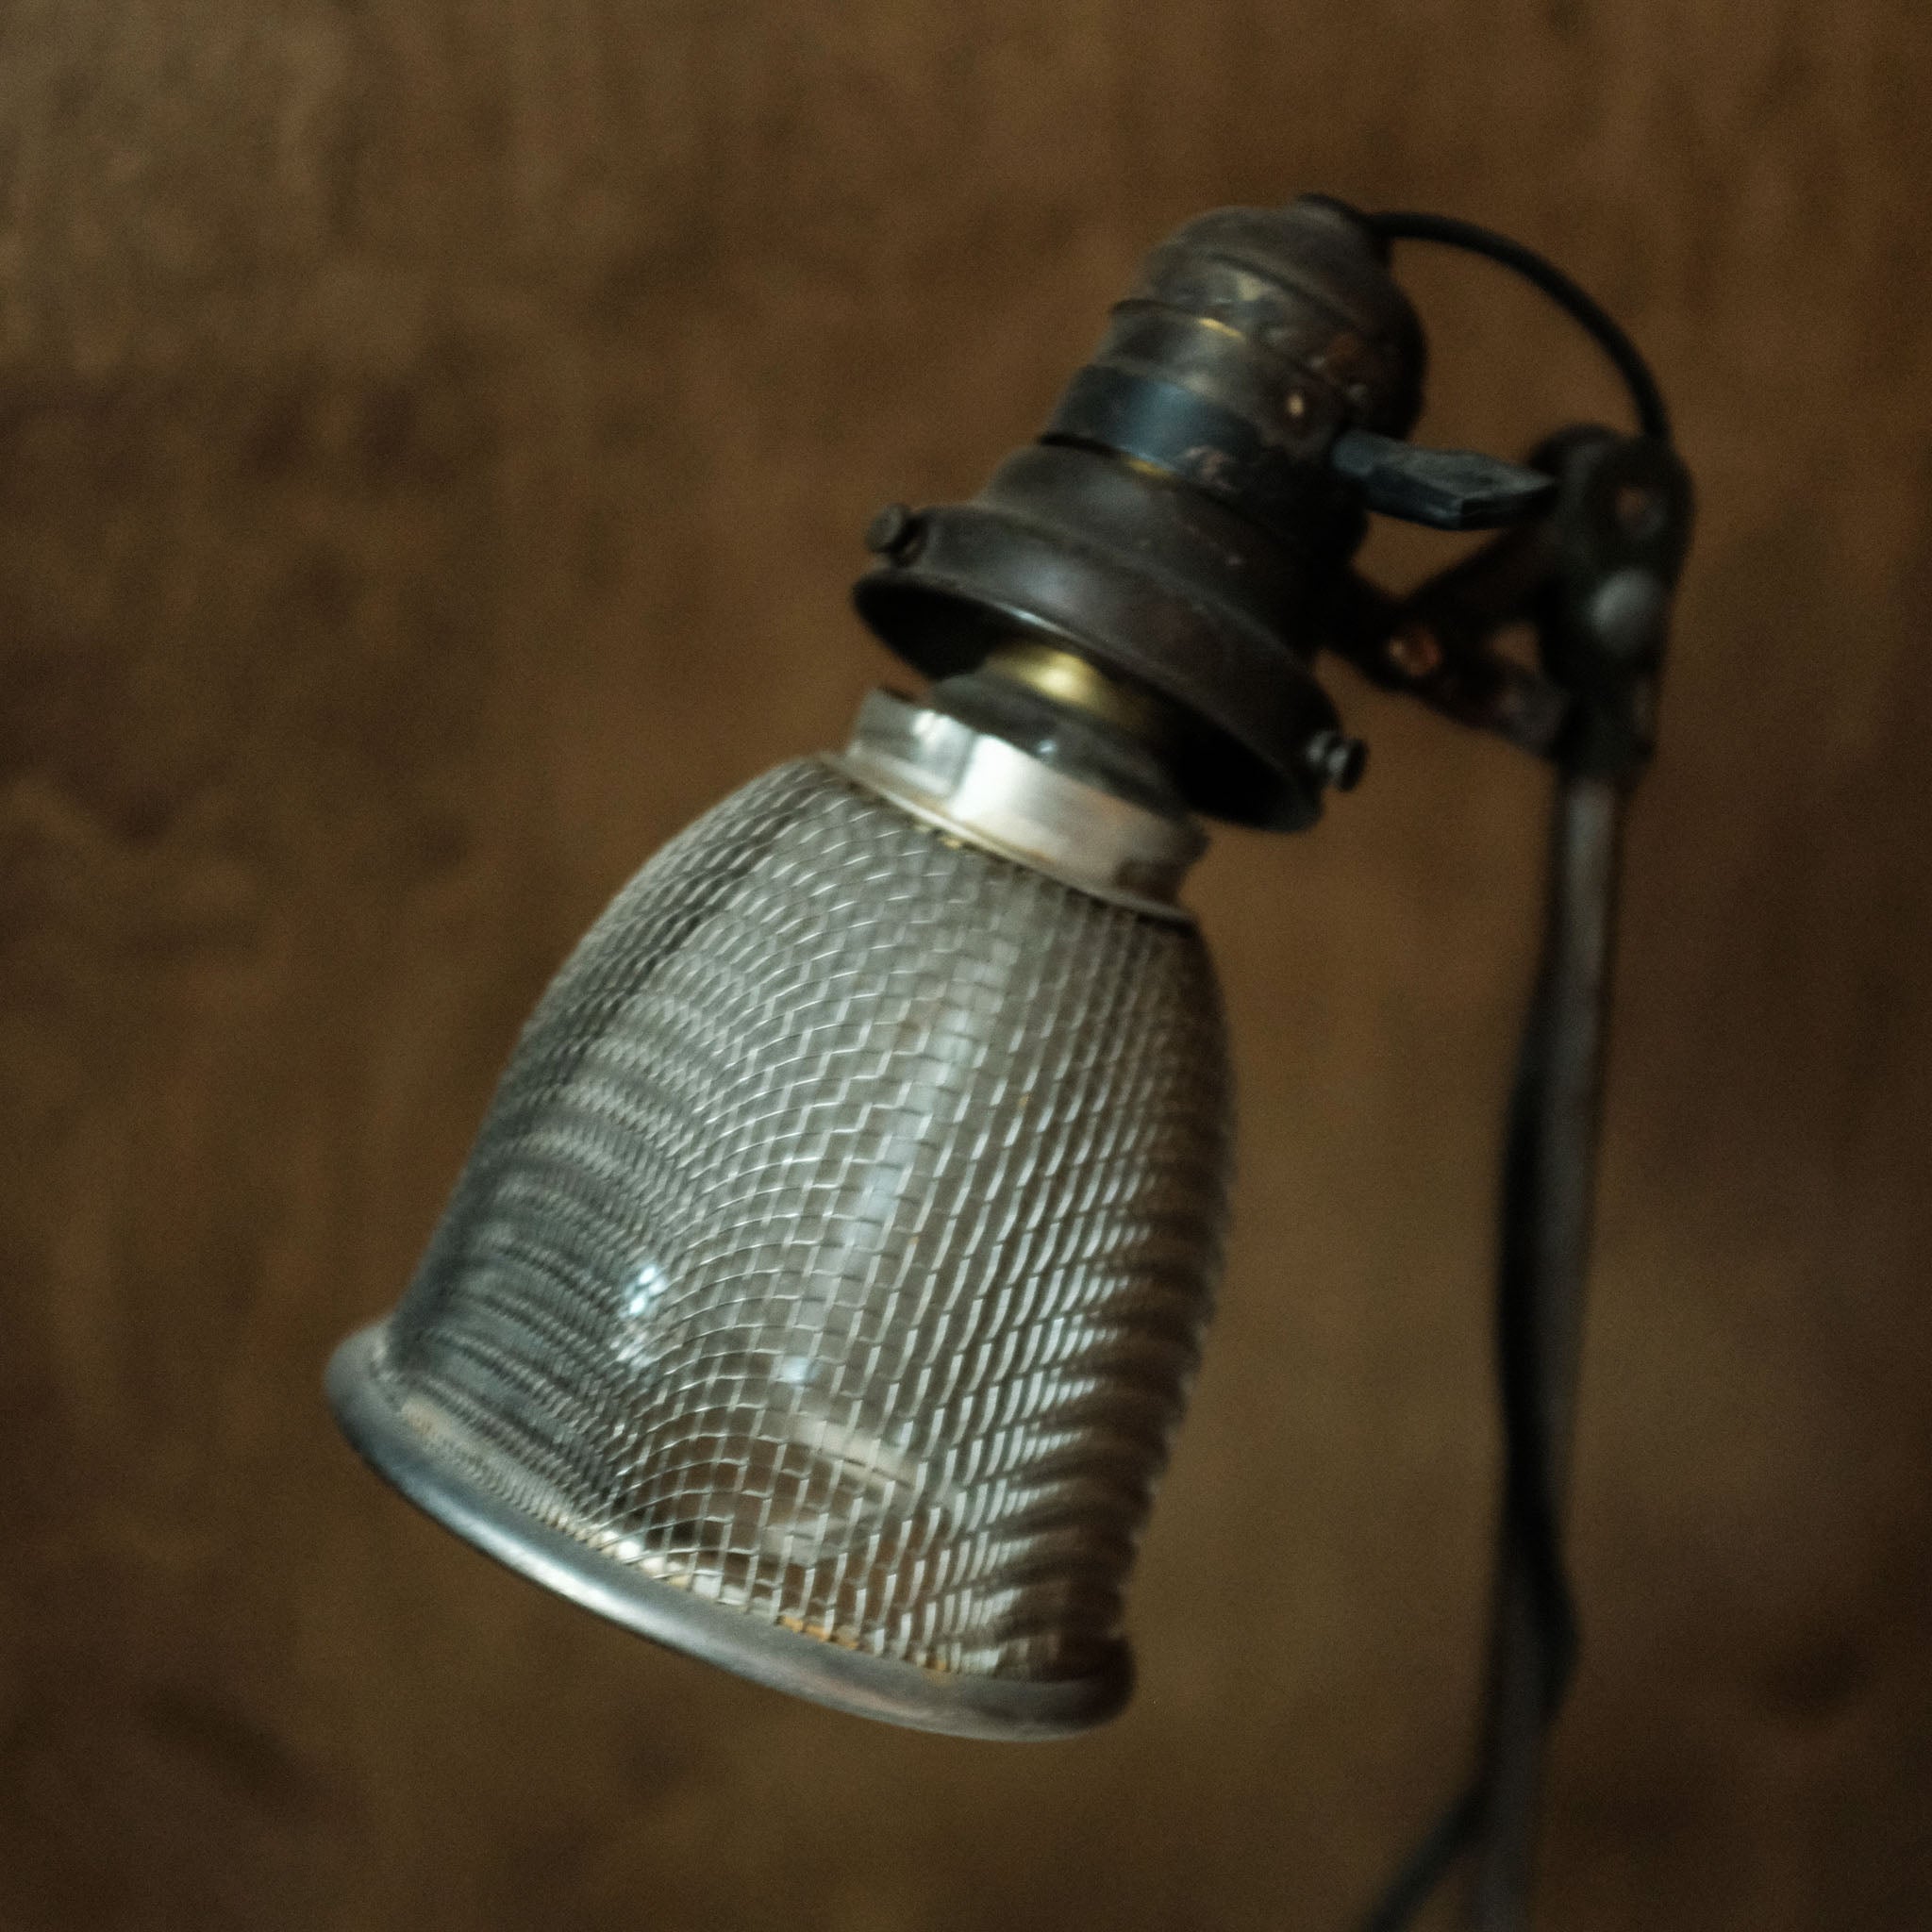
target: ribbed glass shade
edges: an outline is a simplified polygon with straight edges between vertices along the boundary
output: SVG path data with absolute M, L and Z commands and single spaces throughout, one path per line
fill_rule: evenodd
M 1227 1189 L 1229 1101 L 1223 1026 L 1212 968 L 1193 925 L 1108 903 L 935 830 L 820 759 L 785 765 L 729 798 L 646 865 L 582 942 L 528 1024 L 421 1273 L 391 1318 L 343 1345 L 329 1377 L 339 1417 L 362 1453 L 425 1507 L 508 1563 L 651 1636 L 818 1700 L 922 1726 L 986 1735 L 1047 1735 L 1108 1717 L 1127 1694 L 1122 1591 L 1209 1313 Z

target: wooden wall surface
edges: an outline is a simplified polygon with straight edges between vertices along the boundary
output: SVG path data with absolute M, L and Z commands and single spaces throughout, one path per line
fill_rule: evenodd
M 1454 1774 L 1473 1695 L 1492 1464 L 1485 1281 L 1495 1118 L 1528 960 L 1541 789 L 1535 773 L 1335 676 L 1375 768 L 1313 837 L 1221 839 L 1194 895 L 1223 962 L 1241 1053 L 1243 1189 L 1224 1311 L 1138 1581 L 1139 1701 L 1108 1733 L 1030 1750 L 944 1742 L 817 1712 L 651 1648 L 513 1579 L 412 1513 L 354 1463 L 317 1392 L 327 1349 L 405 1283 L 523 1011 L 599 903 L 670 831 L 767 763 L 832 740 L 883 663 L 844 612 L 859 528 L 880 500 L 958 494 L 1035 425 L 1146 246 L 1196 208 L 1312 189 L 1484 218 L 1557 253 L 1633 324 L 1673 391 L 1704 506 L 1657 769 L 1636 824 L 1577 1513 L 1589 1655 L 1556 1764 L 1544 1922 L 1578 1932 L 1923 1928 L 1932 1918 L 1932 14 L 1920 0 L 11 0 L 0 9 L 0 1927 L 44 1930 L 931 1932 L 1342 1927 Z M 1616 400 L 1583 345 L 1480 269 L 1414 261 L 1437 348 L 1430 434 L 1507 449 Z M 1440 555 L 1421 540 L 1378 553 L 1399 574 Z

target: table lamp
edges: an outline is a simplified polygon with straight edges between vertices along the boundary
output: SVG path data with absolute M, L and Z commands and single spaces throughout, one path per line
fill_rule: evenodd
M 1558 1531 L 1576 1377 L 1622 820 L 1651 751 L 1669 605 L 1690 538 L 1690 494 L 1655 381 L 1621 328 L 1560 271 L 1515 242 L 1444 216 L 1372 215 L 1314 196 L 1199 216 L 1158 248 L 1035 442 L 1007 458 L 971 502 L 879 513 L 857 610 L 929 688 L 868 696 L 845 748 L 785 764 L 717 806 L 644 866 L 575 951 L 526 1025 L 420 1273 L 392 1314 L 341 1345 L 327 1380 L 341 1426 L 375 1469 L 461 1537 L 584 1607 L 764 1684 L 874 1718 L 981 1738 L 1052 1738 L 1113 1716 L 1131 1690 L 1122 1612 L 1130 1568 L 1209 1321 L 1228 1206 L 1231 1113 L 1226 1039 L 1210 955 L 1178 894 L 1209 820 L 1301 832 L 1366 760 L 1314 674 L 1323 653 L 1548 762 L 1555 773 L 1545 934 L 1505 1150 L 1497 1322 L 1505 1453 L 1489 1690 L 1473 1779 L 1367 1921 L 1401 1924 L 1462 1852 L 1473 1852 L 1472 1924 L 1525 1924 L 1541 1748 L 1575 1645 Z M 1390 264 L 1396 244 L 1471 250 L 1529 278 L 1597 340 L 1630 389 L 1636 429 L 1566 428 L 1517 461 L 1417 444 L 1424 336 Z M 1495 536 L 1407 596 L 1384 592 L 1352 567 L 1372 513 Z M 1533 661 L 1498 642 L 1527 627 Z

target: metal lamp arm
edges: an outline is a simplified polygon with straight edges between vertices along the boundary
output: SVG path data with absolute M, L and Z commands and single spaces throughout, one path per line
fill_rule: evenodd
M 1474 1778 L 1405 1865 L 1367 1922 L 1368 1932 L 1391 1932 L 1407 1922 L 1466 1849 L 1475 1852 L 1469 1923 L 1486 1932 L 1518 1932 L 1526 1924 L 1546 1735 L 1574 1667 L 1577 1630 L 1562 1555 L 1562 1514 L 1574 1433 L 1613 959 L 1614 922 L 1626 798 L 1651 758 L 1671 594 L 1688 545 L 1692 504 L 1687 473 L 1667 441 L 1580 428 L 1549 440 L 1535 459 L 1558 480 L 1554 507 L 1538 522 L 1509 530 L 1399 602 L 1357 580 L 1355 621 L 1341 651 L 1378 685 L 1407 691 L 1458 722 L 1496 732 L 1557 766 L 1540 965 L 1525 1023 L 1506 1138 L 1500 1205 L 1496 1322 L 1505 1453 L 1487 1689 Z M 1536 668 L 1504 658 L 1494 646 L 1502 630 L 1526 623 L 1537 635 Z

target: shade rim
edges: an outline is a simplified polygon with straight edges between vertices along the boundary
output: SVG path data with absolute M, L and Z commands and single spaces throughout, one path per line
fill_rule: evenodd
M 604 1557 L 596 1549 L 491 1491 L 437 1454 L 405 1419 L 374 1368 L 387 1324 L 379 1322 L 352 1335 L 336 1351 L 325 1373 L 328 1400 L 343 1435 L 367 1463 L 419 1508 L 479 1550 L 534 1582 L 658 1643 L 763 1685 L 834 1709 L 921 1730 L 987 1740 L 1042 1740 L 1085 1731 L 1117 1715 L 1132 1692 L 1131 1655 L 1125 1641 L 1116 1641 L 1101 1670 L 1080 1678 L 1043 1681 L 947 1673 L 855 1651 L 758 1620 Z

